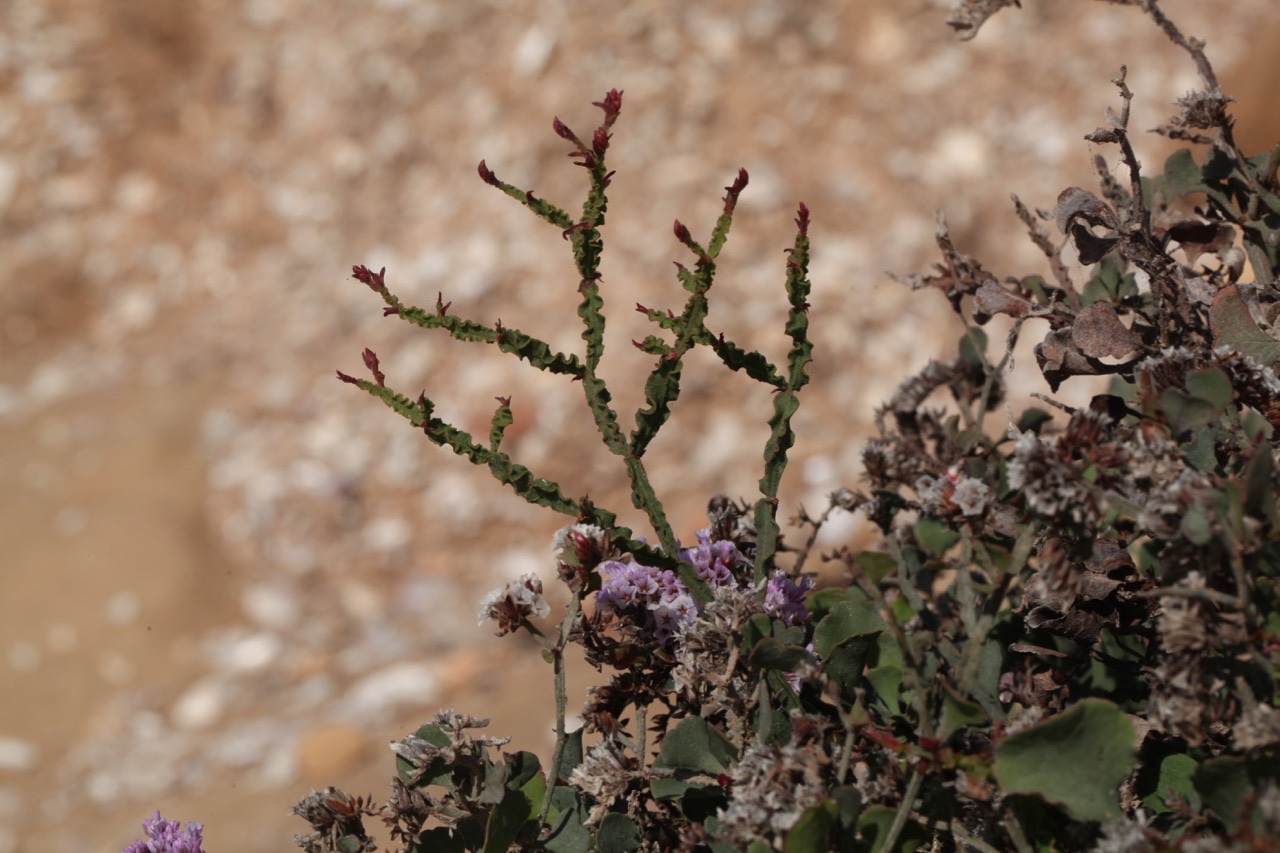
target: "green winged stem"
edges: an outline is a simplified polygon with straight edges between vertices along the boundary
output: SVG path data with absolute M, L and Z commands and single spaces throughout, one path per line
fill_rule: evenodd
M 727 239 L 738 197 L 748 182 L 747 172 L 741 168 L 733 184 L 725 188 L 724 209 L 713 231 L 709 247 L 705 250 L 693 240 L 688 228 L 677 221 L 673 229 L 677 239 L 694 253 L 697 260 L 693 271 L 677 264 L 678 276 L 690 295 L 680 317 L 671 317 L 646 309 L 642 309 L 650 319 L 676 334 L 676 339 L 670 350 L 661 352 L 659 359 L 646 383 L 646 406 L 637 412 L 635 429 L 631 438 L 632 453 L 640 457 L 670 415 L 671 406 L 679 397 L 683 355 L 697 344 L 711 345 L 714 340 L 704 325 L 708 310 L 707 294 L 713 283 L 716 270 L 715 260 Z
M 392 297 L 388 302 L 398 316 L 410 323 L 426 329 L 441 328 L 458 341 L 496 344 L 502 351 L 512 354 L 538 368 L 551 373 L 582 377 L 583 367 L 576 355 L 560 353 L 552 349 L 549 344 L 516 329 L 498 325 L 490 326 L 443 313 L 445 306 L 433 312 L 417 307 L 403 307 Z
M 790 423 L 799 406 L 798 392 L 808 381 L 806 370 L 812 359 L 812 343 L 808 338 L 808 299 L 811 287 L 808 277 L 809 245 L 807 230 L 809 219 L 807 207 L 801 203 L 796 221 L 798 232 L 787 263 L 786 285 L 790 306 L 784 331 L 793 340 L 787 359 L 787 377 L 785 386 L 775 394 L 773 414 L 769 420 L 770 432 L 764 451 L 764 473 L 758 484 L 762 495 L 755 508 L 757 539 L 755 575 L 758 582 L 768 574 L 778 542 L 780 530 L 777 520 L 778 490 L 788 459 L 788 452 L 796 438 Z

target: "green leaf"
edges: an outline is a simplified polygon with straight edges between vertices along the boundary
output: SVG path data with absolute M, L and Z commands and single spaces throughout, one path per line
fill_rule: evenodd
M 915 540 L 924 551 L 932 556 L 940 556 L 959 540 L 960 534 L 946 526 L 943 522 L 934 517 L 926 516 L 919 519 L 915 526 Z
M 595 844 L 599 853 L 630 853 L 640 848 L 641 841 L 639 829 L 635 823 L 625 815 L 609 811 L 601 820 L 595 839 Z
M 828 799 L 805 810 L 787 832 L 783 846 L 784 853 L 827 853 L 830 849 L 830 836 L 836 821 L 837 813 L 836 805 Z
M 1134 728 L 1127 716 L 1112 703 L 1101 699 L 1085 699 L 1067 711 L 1007 737 L 996 748 L 995 773 L 1006 792 L 1036 794 L 1062 807 L 1076 820 L 1107 821 L 1121 818 L 1118 788 L 1136 764 Z
M 1271 440 L 1274 433 L 1274 428 L 1259 412 L 1251 408 L 1246 408 L 1241 412 L 1242 426 L 1249 441 L 1257 443 Z
M 1096 272 L 1085 284 L 1082 291 L 1081 301 L 1083 306 L 1087 306 L 1097 302 L 1116 302 L 1118 298 L 1119 286 L 1121 278 L 1121 269 L 1114 255 L 1108 255 L 1101 260 Z
M 483 761 L 484 775 L 484 781 L 477 802 L 483 805 L 492 806 L 500 804 L 506 796 L 506 784 L 508 779 L 509 769 L 507 762 L 501 759 L 494 761 L 487 758 Z
M 1270 446 L 1262 446 L 1255 452 L 1246 469 L 1245 476 L 1245 498 L 1244 509 L 1253 516 L 1261 518 L 1274 524 L 1276 519 L 1276 496 L 1273 485 L 1274 464 Z
M 1280 214 L 1271 214 L 1260 219 L 1242 222 L 1245 232 L 1245 248 L 1255 275 L 1265 281 L 1280 265 Z
M 672 769 L 690 770 L 715 775 L 727 772 L 736 758 L 736 751 L 728 740 L 701 717 L 688 717 L 680 722 L 664 739 L 654 766 Z
M 1223 371 L 1213 368 L 1189 371 L 1186 378 L 1185 390 L 1174 388 L 1166 389 L 1161 396 L 1161 408 L 1174 434 L 1179 435 L 1210 423 L 1221 413 L 1232 400 L 1234 393 L 1230 380 Z
M 1186 375 L 1185 386 L 1187 391 L 1197 397 L 1207 400 L 1219 411 L 1223 409 L 1233 400 L 1234 392 L 1230 379 L 1221 369 L 1215 368 L 1190 370 Z
M 833 607 L 815 629 L 814 638 L 814 648 L 816 653 L 825 660 L 836 646 L 851 638 L 877 634 L 887 627 L 879 614 L 875 603 L 868 601 L 847 601 Z
M 1217 432 L 1211 425 L 1205 425 L 1192 430 L 1190 437 L 1179 445 L 1186 458 L 1188 465 L 1195 470 L 1207 473 L 1215 472 L 1218 463 L 1216 454 Z
M 572 787 L 558 786 L 552 791 L 552 808 L 549 818 L 551 823 L 549 835 L 543 843 L 543 847 L 552 853 L 587 853 L 591 844 L 591 833 L 584 824 L 589 814 L 581 793 Z
M 857 701 L 858 697 L 857 691 L 861 678 L 874 649 L 874 636 L 853 637 L 830 650 L 828 654 L 823 657 L 822 672 L 829 676 L 835 684 L 842 700 L 851 705 Z
M 452 766 L 442 757 L 437 757 L 422 776 L 415 787 L 424 787 L 430 785 L 441 785 L 452 791 L 456 789 L 452 779 Z M 437 747 L 444 748 L 451 746 L 450 735 L 440 726 L 433 723 L 421 727 L 412 735 Z M 397 774 L 406 785 L 415 772 L 413 766 L 402 757 L 397 756 L 396 761 Z
M 946 682 L 942 682 L 943 692 L 943 715 L 937 737 L 944 740 L 961 728 L 968 726 L 983 726 L 989 722 L 987 715 L 980 705 L 965 698 Z
M 1195 162 L 1192 152 L 1188 149 L 1179 149 L 1166 159 L 1163 175 L 1158 180 L 1163 190 L 1166 202 L 1172 202 L 1193 192 L 1203 192 L 1207 190 L 1203 177 L 1201 167 Z
M 651 784 L 651 790 L 655 798 L 675 801 L 683 814 L 695 823 L 704 823 L 715 817 L 718 811 L 728 805 L 724 790 L 719 785 L 709 784 L 694 784 L 675 779 L 665 778 L 654 778 Z
M 1174 436 L 1180 436 L 1193 429 L 1210 423 L 1218 411 L 1211 402 L 1191 395 L 1177 388 L 1168 388 L 1160 395 L 1160 405 L 1166 420 Z
M 917 610 L 912 606 L 911 602 L 907 596 L 903 595 L 895 598 L 889 602 L 889 608 L 895 620 L 900 624 L 904 624 L 909 622 L 919 614 Z
M 813 661 L 813 656 L 802 647 L 785 644 L 770 636 L 757 643 L 750 655 L 749 663 L 753 668 L 765 670 L 776 670 L 784 672 L 796 672 L 804 663 Z
M 874 667 L 866 672 L 866 678 L 874 689 L 876 694 L 885 704 L 892 715 L 900 715 L 902 711 L 899 699 L 899 694 L 903 679 L 903 671 L 900 666 L 892 665 Z
M 507 794 L 492 812 L 487 823 L 484 853 L 505 853 L 517 836 L 521 827 L 527 822 L 537 818 L 536 806 L 521 790 L 508 790 Z
M 583 728 L 579 727 L 576 731 L 567 733 L 560 763 L 553 770 L 552 779 L 556 781 L 567 780 L 572 772 L 583 762 Z
M 886 577 L 892 574 L 896 570 L 897 565 L 893 557 L 889 553 L 867 551 L 859 554 L 855 559 L 855 563 L 873 585 L 877 585 Z
M 416 843 L 411 847 L 411 853 L 462 853 L 475 848 L 466 844 L 461 832 L 452 831 L 447 827 L 435 827 L 421 832 Z
M 1280 341 L 1273 338 L 1258 327 L 1235 286 L 1230 284 L 1215 295 L 1210 312 L 1211 324 L 1215 346 L 1227 345 L 1253 358 L 1264 366 L 1270 366 L 1280 359 Z
M 1154 791 L 1143 799 L 1143 805 L 1154 812 L 1161 813 L 1172 811 L 1167 804 L 1176 794 L 1194 806 L 1197 798 L 1192 781 L 1193 774 L 1197 767 L 1196 760 L 1185 754 L 1173 754 L 1165 757 L 1160 764 L 1158 780 Z
M 959 353 L 961 360 L 967 365 L 977 368 L 983 368 L 985 364 L 985 354 L 988 343 L 988 337 L 982 329 L 974 327 L 967 330 L 960 340 Z
M 895 820 L 897 810 L 881 805 L 875 805 L 867 808 L 858 819 L 858 828 L 863 839 L 872 853 L 914 853 L 920 847 L 928 842 L 928 836 L 923 827 L 913 821 L 908 820 L 904 825 L 891 851 L 883 849 L 883 844 Z
M 1033 407 L 1027 407 L 1018 417 L 1016 428 L 1020 434 L 1029 431 L 1038 434 L 1045 423 L 1051 422 L 1053 418 L 1051 414 L 1045 410 Z
M 1206 761 L 1192 773 L 1191 780 L 1194 788 L 1201 796 L 1205 804 L 1216 813 L 1230 831 L 1234 832 L 1242 821 L 1252 785 L 1247 759 L 1236 756 L 1224 756 Z
M 1230 832 L 1235 833 L 1252 815 L 1259 790 L 1265 782 L 1276 780 L 1280 775 L 1280 768 L 1274 760 L 1228 756 L 1222 756 L 1204 761 L 1191 775 L 1192 784 L 1203 800 L 1204 804 L 1214 811 Z
M 842 836 L 852 837 L 852 833 L 856 830 L 857 820 L 862 808 L 861 794 L 854 785 L 846 785 L 832 789 L 830 793 L 831 799 L 837 808 L 837 815 L 838 827 Z
M 1213 523 L 1205 506 L 1198 503 L 1188 508 L 1180 521 L 1180 532 L 1193 544 L 1199 546 L 1207 545 L 1213 538 L 1214 534 Z

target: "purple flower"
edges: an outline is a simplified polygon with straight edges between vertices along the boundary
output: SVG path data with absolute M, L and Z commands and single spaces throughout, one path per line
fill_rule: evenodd
M 122 853 L 205 853 L 202 849 L 202 824 L 197 822 L 189 822 L 183 830 L 178 821 L 165 821 L 158 810 L 151 817 L 143 821 L 143 827 L 148 839 L 136 841 L 125 849 Z
M 631 622 L 652 632 L 654 641 L 661 645 L 668 645 L 677 626 L 683 622 L 690 621 L 696 616 L 696 605 L 675 572 L 628 561 L 611 560 L 600 564 L 598 568 L 602 578 L 602 586 L 595 599 L 600 612 Z
M 651 609 L 655 639 L 661 645 L 669 645 L 679 625 L 692 623 L 698 614 L 696 602 L 686 591 L 670 597 Z
M 699 544 L 694 547 L 682 550 L 680 557 L 694 566 L 698 574 L 712 589 L 727 587 L 739 588 L 739 575 L 750 568 L 748 561 L 731 540 L 712 541 L 710 529 L 704 528 L 695 532 Z
M 814 582 L 811 577 L 803 576 L 797 579 L 791 577 L 780 571 L 775 571 L 767 584 L 764 605 L 766 611 L 789 625 L 795 625 L 807 622 L 810 614 L 804 605 L 804 599 L 807 592 L 813 588 Z

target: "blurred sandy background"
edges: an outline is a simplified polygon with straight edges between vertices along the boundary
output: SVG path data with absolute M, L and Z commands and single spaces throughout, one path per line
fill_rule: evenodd
M 933 210 L 944 208 L 960 247 L 1006 275 L 1042 269 L 1010 209 L 1008 192 L 1045 209 L 1068 184 L 1092 185 L 1088 133 L 1118 101 L 1108 80 L 1127 61 L 1137 129 L 1154 126 L 1195 82 L 1191 67 L 1135 9 L 1033 0 L 996 18 L 974 43 L 954 40 L 942 1 L 656 0 L 603 4 L 524 0 L 0 0 L 0 851 L 120 851 L 155 807 L 172 819 L 204 821 L 207 850 L 286 851 L 302 825 L 287 809 L 314 785 L 382 795 L 393 764 L 385 745 L 444 706 L 495 717 L 491 732 L 546 753 L 552 704 L 547 668 L 523 641 L 496 642 L 473 619 L 481 593 L 523 570 L 552 574 L 546 545 L 565 520 L 534 510 L 333 376 L 334 369 L 363 374 L 362 347 L 379 352 L 389 383 L 411 394 L 424 387 L 451 421 L 484 433 L 497 395 L 513 395 L 517 420 L 504 450 L 577 495 L 586 492 L 638 527 L 619 472 L 596 445 L 576 387 L 533 372 L 491 350 L 461 347 L 380 316 L 381 301 L 347 276 L 353 262 L 380 268 L 405 300 L 428 305 L 441 290 L 455 313 L 518 326 L 567 350 L 578 346 L 572 261 L 559 234 L 475 177 L 476 162 L 573 210 L 584 182 L 549 127 L 553 116 L 588 134 L 600 115 L 590 104 L 613 86 L 626 92 L 609 159 L 617 171 L 608 221 L 604 286 L 612 313 L 606 371 L 625 419 L 636 407 L 647 360 L 627 343 L 650 332 L 632 305 L 679 307 L 673 218 L 704 239 L 739 165 L 751 173 L 712 297 L 712 326 L 780 357 L 783 257 L 798 200 L 813 210 L 816 363 L 784 506 L 821 509 L 823 495 L 855 478 L 873 406 L 956 334 L 939 299 L 912 296 L 882 273 L 922 271 L 933 260 Z M 701 359 L 694 362 L 672 424 L 650 451 L 652 473 L 682 537 L 690 537 L 711 494 L 753 495 L 769 396 Z M 1276 141 L 1273 0 L 1164 3 L 1185 30 L 1208 38 L 1210 57 L 1242 96 L 1242 131 L 1254 147 Z M 1151 137 L 1140 152 L 1154 166 L 1168 149 Z M 832 543 L 860 535 L 848 522 L 831 529 Z

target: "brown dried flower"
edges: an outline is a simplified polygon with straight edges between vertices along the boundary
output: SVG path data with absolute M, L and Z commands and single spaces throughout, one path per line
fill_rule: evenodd
M 634 774 L 629 768 L 630 763 L 621 744 L 612 739 L 607 739 L 589 749 L 582 762 L 570 774 L 569 783 L 595 799 L 585 826 L 597 825 L 617 799 L 625 794 Z
M 826 773 L 830 760 L 823 748 L 824 741 L 819 737 L 801 739 L 785 746 L 756 743 L 749 747 L 732 773 L 732 800 L 718 815 L 731 839 L 743 845 L 762 839 L 780 849 L 787 832 L 806 809 L 822 801 L 826 792 Z M 819 724 L 814 731 L 822 731 Z

